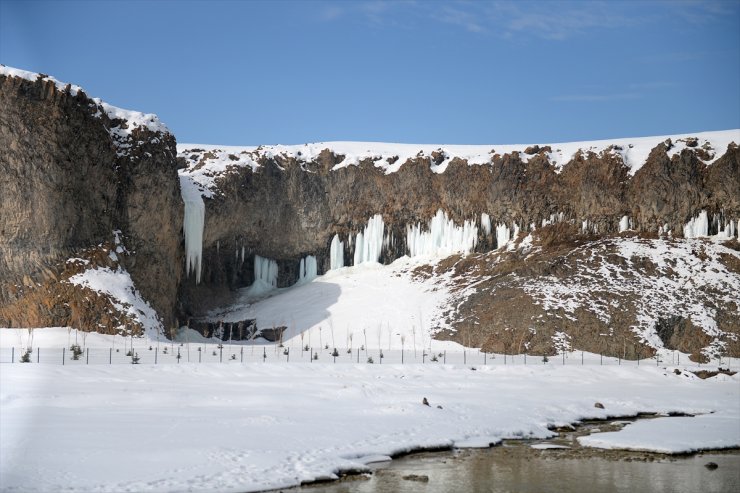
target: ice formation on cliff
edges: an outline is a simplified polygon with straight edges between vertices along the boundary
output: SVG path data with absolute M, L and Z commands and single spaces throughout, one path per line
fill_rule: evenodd
M 384 222 L 381 214 L 377 214 L 369 219 L 367 225 L 362 232 L 357 233 L 355 241 L 354 265 L 369 262 L 378 262 L 380 259 L 384 238 Z
M 300 261 L 299 270 L 299 278 L 298 282 L 306 282 L 311 280 L 317 277 L 317 262 L 316 257 L 312 255 L 308 255 Z
M 181 194 L 185 206 L 184 211 L 183 232 L 185 237 L 186 271 L 187 277 L 194 271 L 196 276 L 196 283 L 200 283 L 201 275 L 202 250 L 205 210 L 205 206 L 199 189 L 195 183 L 191 181 L 187 176 L 180 175 Z
M 254 257 L 254 274 L 255 284 L 259 282 L 272 287 L 273 288 L 277 287 L 278 268 L 277 261 L 256 255 Z
M 338 269 L 344 267 L 344 243 L 339 240 L 339 236 L 335 234 L 331 242 L 330 249 L 330 270 Z
M 507 225 L 501 223 L 496 226 L 496 248 L 500 248 L 504 246 L 510 240 L 511 236 L 510 230 Z
M 462 226 L 456 226 L 454 222 L 441 208 L 429 222 L 426 231 L 422 231 L 422 226 L 418 223 L 412 226 L 407 226 L 407 245 L 410 256 L 445 256 L 455 253 L 468 253 L 473 250 L 477 242 L 478 229 L 474 220 L 465 221 Z
M 688 221 L 683 228 L 684 236 L 686 238 L 691 238 L 704 237 L 708 236 L 709 226 L 708 215 L 706 211 L 702 210 L 696 217 Z
M 490 235 L 492 228 L 492 224 L 490 215 L 484 212 L 485 213 L 481 213 L 481 228 L 485 233 L 486 235 Z
M 685 238 L 689 238 L 708 237 L 710 229 L 710 221 L 708 213 L 703 209 L 697 216 L 691 219 L 684 225 L 683 232 Z M 713 216 L 712 225 L 716 229 L 717 233 L 715 237 L 720 239 L 724 238 L 729 239 L 735 237 L 740 229 L 740 219 L 737 223 L 737 228 L 735 221 L 731 219 L 727 220 L 723 216 L 723 214 L 718 214 Z
M 630 229 L 630 221 L 629 217 L 625 215 L 621 219 L 619 225 L 619 231 L 620 233 L 626 231 Z

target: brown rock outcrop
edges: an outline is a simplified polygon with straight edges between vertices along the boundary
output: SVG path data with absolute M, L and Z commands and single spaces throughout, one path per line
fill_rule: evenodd
M 55 308 L 55 302 L 46 298 L 58 294 L 53 282 L 62 281 L 66 260 L 92 247 L 112 241 L 115 229 L 122 232 L 130 255 L 121 256 L 121 265 L 129 271 L 137 287 L 168 324 L 172 321 L 176 302 L 177 287 L 182 271 L 181 235 L 182 209 L 176 166 L 175 140 L 172 134 L 152 131 L 144 127 L 126 128 L 132 123 L 119 119 L 111 119 L 98 101 L 90 99 L 82 92 L 59 87 L 58 82 L 40 77 L 35 81 L 0 74 L 0 222 L 0 326 L 63 325 L 75 322 L 69 318 L 69 310 Z M 34 293 L 26 302 L 34 309 L 23 310 L 24 296 Z

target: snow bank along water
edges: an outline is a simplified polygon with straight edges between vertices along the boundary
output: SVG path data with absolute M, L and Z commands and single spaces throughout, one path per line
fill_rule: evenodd
M 244 492 L 286 487 L 321 478 L 336 478 L 339 470 L 363 470 L 367 462 L 425 447 L 486 447 L 505 439 L 553 437 L 551 429 L 582 420 L 634 415 L 640 412 L 701 414 L 695 418 L 665 418 L 627 425 L 624 442 L 641 431 L 640 448 L 676 452 L 740 446 L 740 388 L 738 377 L 720 376 L 707 380 L 661 368 L 592 367 L 585 373 L 581 368 L 546 366 L 479 368 L 463 366 L 334 365 L 317 363 L 302 365 L 148 365 L 68 367 L 41 365 L 9 365 L 0 372 L 0 489 L 8 493 L 62 491 L 71 493 L 120 491 L 159 492 L 193 491 Z M 597 445 L 623 446 L 606 433 Z

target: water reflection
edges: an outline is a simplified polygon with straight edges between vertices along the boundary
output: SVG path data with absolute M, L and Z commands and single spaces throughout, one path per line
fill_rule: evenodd
M 410 456 L 379 465 L 371 477 L 351 478 L 336 483 L 316 485 L 293 490 L 334 493 L 371 493 L 422 492 L 426 493 L 475 492 L 497 493 L 512 492 L 529 493 L 558 492 L 582 492 L 627 493 L 640 492 L 693 493 L 740 492 L 740 453 L 716 453 L 685 457 L 671 457 L 625 452 L 607 452 L 600 458 L 593 451 L 555 450 L 533 450 L 526 444 L 516 444 L 491 449 L 433 453 Z M 713 472 L 704 466 L 711 461 L 720 466 Z

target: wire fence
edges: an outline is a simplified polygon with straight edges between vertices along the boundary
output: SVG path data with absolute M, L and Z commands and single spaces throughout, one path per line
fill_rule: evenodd
M 26 363 L 64 365 L 139 364 L 212 364 L 259 363 L 306 364 L 418 364 L 486 365 L 497 366 L 505 365 L 630 366 L 653 365 L 732 369 L 740 366 L 740 360 L 721 356 L 703 364 L 689 361 L 685 355 L 675 351 L 662 351 L 650 358 L 633 360 L 578 351 L 568 351 L 550 356 L 519 354 L 515 355 L 486 353 L 477 349 L 457 350 L 406 349 L 322 348 L 268 345 L 169 343 L 139 345 L 135 344 L 116 347 L 87 347 L 75 345 L 55 348 L 45 347 L 30 348 L 21 346 L 0 348 L 0 364 Z

